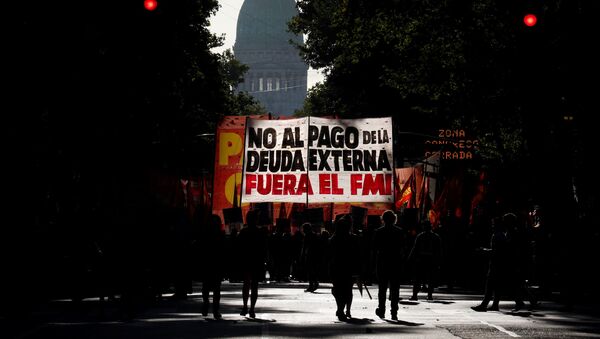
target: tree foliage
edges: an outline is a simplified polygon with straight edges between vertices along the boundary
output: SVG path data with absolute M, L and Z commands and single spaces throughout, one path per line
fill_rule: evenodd
M 157 9 L 151 12 L 144 9 L 143 1 L 125 0 L 99 3 L 86 1 L 49 2 L 45 1 L 11 2 L 12 28 L 6 54 L 11 71 L 6 78 L 10 89 L 10 112 L 2 125 L 3 134 L 11 146 L 6 158 L 12 184 L 6 190 L 9 196 L 15 196 L 15 215 L 22 212 L 34 218 L 52 198 L 63 212 L 81 205 L 83 200 L 95 205 L 101 197 L 127 190 L 148 169 L 157 168 L 174 173 L 191 170 L 196 173 L 212 169 L 213 140 L 204 136 L 214 133 L 216 124 L 223 115 L 239 114 L 258 109 L 255 101 L 244 95 L 236 95 L 233 90 L 247 69 L 234 59 L 230 52 L 216 54 L 210 51 L 223 41 L 208 30 L 209 18 L 218 8 L 217 0 L 159 0 Z
M 323 68 L 326 72 L 326 83 L 310 91 L 304 113 L 319 115 L 336 114 L 347 116 L 391 115 L 399 118 L 404 130 L 427 133 L 438 127 L 450 127 L 457 125 L 473 128 L 478 132 L 488 134 L 500 124 L 509 123 L 519 114 L 514 101 L 514 87 L 509 86 L 518 80 L 512 67 L 516 61 L 517 52 L 516 38 L 520 26 L 515 24 L 514 1 L 505 4 L 489 0 L 459 1 L 417 1 L 306 0 L 297 2 L 301 13 L 289 24 L 292 31 L 308 35 L 305 45 L 299 47 L 306 61 L 314 68 Z
M 241 80 L 246 68 L 234 59 L 231 52 L 213 53 L 210 48 L 222 45 L 222 39 L 208 31 L 209 18 L 219 8 L 216 0 L 203 1 L 189 0 L 180 1 L 162 0 L 155 11 L 145 11 L 142 1 L 127 0 L 98 3 L 81 1 L 56 3 L 44 2 L 23 5 L 17 11 L 18 18 L 15 30 L 19 34 L 15 41 L 15 63 L 19 65 L 18 90 L 24 104 L 18 108 L 27 115 L 30 122 L 43 125 L 42 131 L 50 140 L 55 151 L 83 156 L 100 151 L 110 158 L 121 154 L 127 161 L 133 153 L 150 159 L 162 156 L 153 153 L 158 147 L 171 155 L 193 147 L 198 134 L 214 132 L 216 124 L 223 115 L 237 114 L 256 109 L 256 103 L 252 99 L 234 93 L 233 89 Z M 39 133 L 30 138 L 40 138 Z
M 82 262 L 89 259 L 81 249 L 94 241 L 103 243 L 125 262 L 132 251 L 118 249 L 134 248 L 145 256 L 157 249 L 143 248 L 154 231 L 161 236 L 163 247 L 168 239 L 168 227 L 175 221 L 160 217 L 164 202 L 152 188 L 148 173 L 158 171 L 176 178 L 197 175 L 212 168 L 214 140 L 203 137 L 212 134 L 221 116 L 243 112 L 257 105 L 250 98 L 233 94 L 233 88 L 240 80 L 245 68 L 228 53 L 216 54 L 210 50 L 223 42 L 208 30 L 209 18 L 218 8 L 217 0 L 158 0 L 158 8 L 151 12 L 144 9 L 142 0 L 74 1 L 9 1 L 10 30 L 4 46 L 8 75 L 4 78 L 10 91 L 9 101 L 4 103 L 6 115 L 1 127 L 8 149 L 3 158 L 7 173 L 3 191 L 7 205 L 7 229 L 0 243 L 2 264 L 9 279 L 1 287 L 15 291 L 5 304 L 10 312 L 27 308 L 28 298 L 37 302 L 44 300 L 31 282 L 57 275 L 56 269 L 66 255 Z M 141 266 L 132 265 L 130 278 Z M 74 277 L 60 271 L 66 281 Z
M 300 13 L 290 24 L 291 31 L 308 36 L 304 46 L 298 46 L 305 60 L 314 68 L 323 69 L 326 74 L 325 82 L 310 91 L 302 114 L 335 115 L 346 117 L 393 116 L 398 130 L 430 134 L 438 128 L 463 128 L 480 141 L 480 154 L 497 172 L 505 171 L 505 187 L 514 187 L 518 177 L 525 190 L 549 192 L 548 182 L 559 182 L 562 199 L 574 196 L 572 182 L 587 182 L 586 157 L 580 154 L 590 149 L 594 134 L 590 118 L 594 105 L 593 83 L 599 69 L 598 54 L 591 46 L 598 3 L 591 0 L 517 1 L 472 0 L 468 1 L 442 1 L 299 0 L 298 5 Z M 536 27 L 526 27 L 521 20 L 528 10 L 539 16 Z M 560 178 L 539 170 L 549 168 L 562 169 Z

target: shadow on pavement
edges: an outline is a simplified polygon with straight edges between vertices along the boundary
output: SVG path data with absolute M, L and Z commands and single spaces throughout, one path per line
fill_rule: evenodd
M 345 320 L 341 322 L 343 322 L 351 324 L 360 325 L 364 325 L 369 324 L 374 322 L 374 320 L 373 319 L 363 318 L 349 318 Z
M 384 320 L 388 323 L 397 325 L 410 326 L 421 326 L 425 324 L 419 323 L 417 323 L 400 320 L 396 320 L 382 319 Z
M 261 323 L 273 323 L 277 321 L 274 319 L 268 319 L 256 318 L 246 317 L 246 321 L 250 322 Z
M 334 304 L 297 310 L 287 302 L 280 306 L 261 307 L 260 300 L 257 309 L 257 319 L 239 316 L 242 298 L 237 285 L 225 285 L 223 289 L 221 309 L 224 319 L 215 320 L 210 313 L 207 317 L 201 316 L 202 302 L 198 293 L 185 300 L 165 299 L 141 303 L 132 307 L 132 317 L 127 322 L 122 320 L 127 310 L 119 300 L 100 302 L 89 298 L 80 303 L 58 300 L 39 305 L 28 318 L 13 318 L 0 317 L 0 338 L 48 339 L 55 338 L 118 339 L 122 338 L 167 339 L 171 338 L 186 339 L 227 337 L 232 338 L 259 338 L 264 337 L 311 338 L 369 337 L 381 335 L 424 337 L 433 329 L 423 323 L 384 319 L 385 323 L 367 318 L 352 318 L 342 322 L 334 318 L 319 319 L 319 307 L 333 308 Z M 588 337 L 600 334 L 596 305 L 576 306 L 575 311 L 564 312 L 557 303 L 548 302 L 537 306 L 541 309 L 502 313 L 510 316 L 527 318 L 548 324 L 552 327 L 572 328 L 574 333 L 583 334 Z M 461 305 L 461 301 L 468 301 L 482 296 L 462 294 L 444 295 L 443 300 L 417 302 L 405 300 L 401 304 L 427 306 L 428 303 L 442 305 L 450 304 Z M 303 322 L 269 319 L 284 314 L 295 313 L 288 319 L 310 319 L 309 323 Z M 278 290 L 273 294 L 263 294 L 259 292 L 259 298 L 286 299 Z M 303 293 L 291 294 L 293 302 L 301 302 Z M 329 294 L 328 288 L 324 287 L 320 294 Z M 456 325 L 456 332 L 460 330 L 462 325 Z M 305 288 L 296 284 L 297 289 Z M 466 312 L 470 312 L 466 303 Z
M 442 304 L 447 305 L 447 304 L 451 304 L 455 303 L 453 301 L 441 300 L 435 300 L 431 301 L 427 301 L 430 303 Z

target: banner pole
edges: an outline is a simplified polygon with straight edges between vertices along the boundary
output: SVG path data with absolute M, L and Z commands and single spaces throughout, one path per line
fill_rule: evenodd
M 241 183 L 240 191 L 239 206 L 241 210 L 242 204 L 242 191 L 244 184 L 244 177 L 246 158 L 246 143 L 248 127 L 248 116 L 245 117 L 244 140 L 244 145 L 242 155 Z M 237 179 L 234 179 L 235 183 L 234 188 L 234 194 L 237 198 Z M 233 206 L 236 207 L 238 206 Z
M 210 189 L 210 213 L 211 215 L 215 212 L 213 211 L 214 205 L 215 182 L 215 175 L 216 171 L 217 159 L 213 159 L 214 162 L 212 175 L 211 179 L 212 183 Z M 219 127 L 221 124 L 224 118 L 221 118 L 218 124 L 215 128 L 213 139 L 212 149 L 215 150 L 215 154 L 214 158 L 217 156 L 216 152 L 217 142 L 217 138 L 221 139 L 220 138 Z
M 307 131 L 307 144 L 306 151 L 307 149 L 306 158 L 306 168 L 307 182 L 306 195 L 306 199 L 305 208 L 308 209 L 309 203 L 309 187 L 311 187 L 310 181 L 309 170 L 309 166 L 310 162 L 309 160 L 310 140 L 310 134 L 309 136 L 310 130 L 310 115 L 308 116 Z
M 335 206 L 333 202 L 331 202 L 330 205 L 330 221 L 333 222 L 334 220 L 334 210 Z
M 425 218 L 426 220 L 425 210 L 426 192 L 427 182 L 428 178 L 426 168 L 427 170 L 427 164 L 428 162 L 426 158 L 425 161 L 423 165 L 423 179 L 420 191 L 421 191 L 420 201 L 419 212 L 420 215 L 419 220 L 421 223 Z
M 396 180 L 397 182 L 395 169 L 396 163 L 395 155 L 394 153 L 396 140 L 395 135 L 395 126 L 393 117 L 391 115 L 390 120 L 391 118 L 392 134 L 392 148 L 391 146 L 392 154 L 392 206 L 391 210 L 393 210 L 397 213 L 398 212 L 396 208 L 396 197 L 397 199 L 396 192 Z

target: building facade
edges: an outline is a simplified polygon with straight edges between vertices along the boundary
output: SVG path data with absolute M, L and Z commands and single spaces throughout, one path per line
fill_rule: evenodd
M 259 101 L 269 113 L 281 116 L 289 116 L 302 107 L 307 91 L 307 75 L 308 67 L 299 56 L 299 52 L 289 41 L 303 44 L 303 38 L 288 32 L 287 22 L 298 13 L 294 0 L 245 0 L 239 14 L 236 30 L 236 41 L 233 48 L 236 59 L 250 67 L 244 78 L 244 82 L 238 85 L 237 90 L 247 92 Z

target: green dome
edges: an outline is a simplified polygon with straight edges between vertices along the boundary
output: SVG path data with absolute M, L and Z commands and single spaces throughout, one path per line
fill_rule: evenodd
M 237 26 L 235 48 L 237 50 L 279 50 L 292 48 L 288 40 L 291 40 L 297 43 L 303 43 L 302 37 L 289 33 L 287 24 L 292 17 L 299 13 L 295 5 L 295 0 L 245 0 L 242 6 L 238 17 Z

